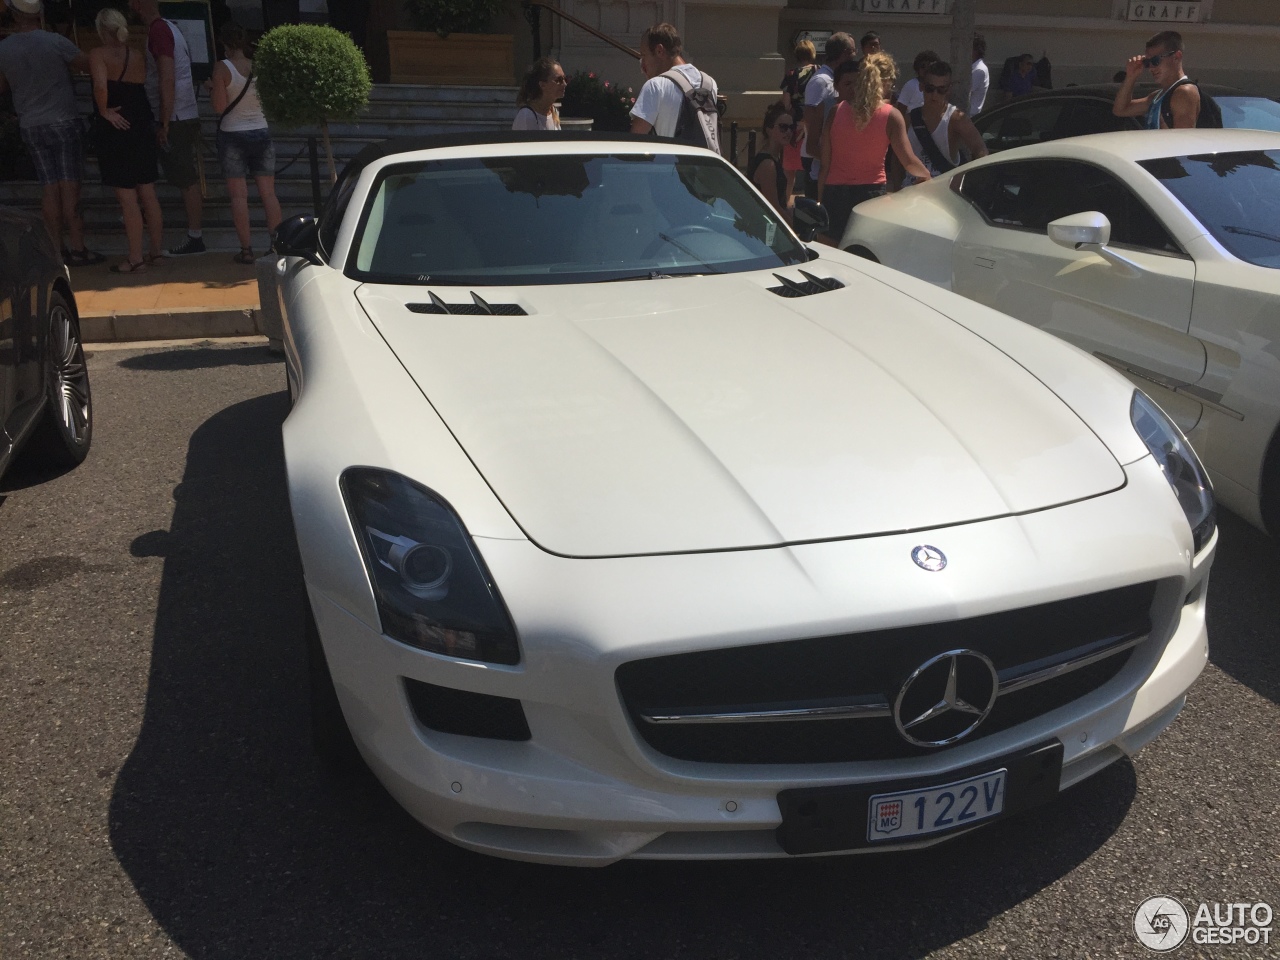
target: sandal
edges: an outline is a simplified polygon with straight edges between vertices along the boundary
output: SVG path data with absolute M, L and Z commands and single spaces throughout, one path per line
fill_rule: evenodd
M 109 269 L 111 272 L 119 274 L 130 274 L 147 271 L 147 264 L 145 260 L 136 262 L 126 260 L 125 262 L 113 265 Z
M 144 259 L 147 264 L 153 266 L 165 266 L 172 262 L 174 258 L 163 252 L 158 253 L 150 253 L 146 254 Z
M 246 265 L 252 265 L 257 261 L 250 247 L 242 247 L 239 253 L 232 258 L 234 263 Z
M 102 254 L 95 251 L 90 251 L 86 248 L 78 251 L 63 250 L 63 260 L 69 266 L 86 266 L 100 264 L 106 259 Z

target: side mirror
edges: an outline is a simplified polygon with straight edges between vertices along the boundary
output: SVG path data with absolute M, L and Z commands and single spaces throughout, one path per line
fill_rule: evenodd
M 809 198 L 797 197 L 794 202 L 793 219 L 796 233 L 804 243 L 812 242 L 818 233 L 825 233 L 829 227 L 830 221 L 828 211 L 817 202 Z
M 292 256 L 301 257 L 314 264 L 319 264 L 317 253 L 318 249 L 317 222 L 314 217 L 298 215 L 282 221 L 275 230 L 272 239 L 272 251 L 281 256 Z
M 1091 211 L 1061 218 L 1048 224 L 1048 236 L 1055 244 L 1071 249 L 1093 249 L 1106 245 L 1110 239 L 1111 225 L 1107 217 L 1099 212 Z
M 1096 253 L 1119 271 L 1123 276 L 1136 277 L 1142 273 L 1142 267 L 1108 247 L 1111 233 L 1111 224 L 1105 215 L 1094 210 L 1061 218 L 1047 224 L 1047 235 L 1053 243 L 1071 250 L 1082 250 Z

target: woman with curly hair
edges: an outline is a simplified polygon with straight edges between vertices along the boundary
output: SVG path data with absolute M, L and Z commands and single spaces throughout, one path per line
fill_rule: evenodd
M 818 199 L 828 211 L 829 227 L 823 241 L 835 246 L 840 242 L 853 207 L 865 200 L 885 194 L 887 183 L 885 161 L 890 147 L 906 171 L 920 181 L 929 179 L 929 172 L 912 150 L 907 137 L 906 123 L 901 112 L 893 107 L 891 100 L 897 76 L 896 64 L 889 54 L 875 53 L 864 58 L 860 64 L 849 62 L 841 65 L 834 76 L 840 102 L 827 118 L 822 139 Z
M 763 122 L 764 149 L 751 158 L 747 171 L 748 177 L 777 211 L 790 223 L 790 215 L 787 179 L 782 160 L 784 149 L 790 142 L 796 122 L 782 101 L 771 104 L 767 109 Z
M 567 85 L 567 78 L 561 65 L 554 58 L 544 57 L 532 63 L 525 76 L 517 100 L 519 107 L 512 125 L 513 130 L 532 131 L 561 129 L 556 101 L 564 97 Z

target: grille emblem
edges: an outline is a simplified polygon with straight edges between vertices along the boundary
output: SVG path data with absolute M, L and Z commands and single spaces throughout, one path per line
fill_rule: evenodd
M 941 571 L 947 564 L 946 556 L 936 547 L 927 544 L 917 546 L 913 549 L 911 555 L 914 562 L 923 569 L 932 572 Z
M 991 660 L 977 651 L 964 649 L 945 652 L 929 659 L 910 675 L 899 690 L 893 708 L 893 718 L 899 734 L 910 743 L 925 747 L 942 747 L 958 741 L 969 735 L 990 713 L 999 690 L 999 677 Z

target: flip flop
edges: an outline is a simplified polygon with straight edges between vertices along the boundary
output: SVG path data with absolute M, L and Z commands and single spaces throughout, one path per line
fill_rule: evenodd
M 172 262 L 173 258 L 169 254 L 163 253 L 148 254 L 144 256 L 145 263 L 152 266 L 165 266 Z
M 95 251 L 90 251 L 86 248 L 78 251 L 63 250 L 63 256 L 64 262 L 69 266 L 86 266 L 100 264 L 106 259 L 102 254 Z
M 144 261 L 132 262 L 134 261 L 124 261 L 126 262 L 113 265 L 108 269 L 112 272 L 119 274 L 130 274 L 147 271 L 147 263 Z

